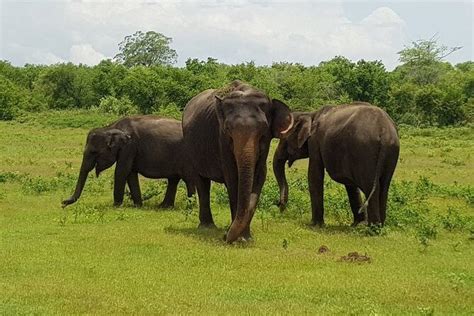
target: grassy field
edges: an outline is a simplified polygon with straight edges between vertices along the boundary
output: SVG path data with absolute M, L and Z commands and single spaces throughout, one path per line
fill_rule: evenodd
M 430 129 L 401 128 L 401 157 L 390 192 L 388 224 L 382 231 L 365 227 L 351 228 L 349 206 L 342 186 L 327 179 L 325 200 L 327 227 L 322 229 L 309 228 L 310 208 L 306 179 L 307 161 L 300 161 L 289 171 L 290 197 L 288 210 L 282 215 L 274 204 L 278 194 L 273 172 L 269 172 L 258 210 L 252 224 L 254 243 L 227 245 L 221 240 L 230 219 L 225 189 L 213 183 L 211 197 L 218 230 L 198 230 L 197 205 L 195 199 L 186 199 L 184 185 L 179 188 L 176 208 L 169 210 L 156 209 L 165 189 L 165 182 L 141 179 L 143 193 L 148 199 L 142 209 L 133 208 L 129 199 L 122 208 L 112 208 L 112 169 L 97 178 L 90 176 L 82 197 L 77 203 L 65 209 L 60 208 L 60 201 L 73 191 L 88 128 L 103 125 L 114 117 L 59 112 L 25 117 L 15 122 L 0 122 L 0 314 L 203 314 L 420 314 L 474 314 L 474 128 Z M 347 256 L 352 251 L 363 255 L 356 258 Z M 320 254 L 320 246 L 329 250 Z

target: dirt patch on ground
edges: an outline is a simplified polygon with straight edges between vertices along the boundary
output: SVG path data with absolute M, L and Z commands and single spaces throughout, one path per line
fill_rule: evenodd
M 343 256 L 338 260 L 343 262 L 358 263 L 365 263 L 365 262 L 369 263 L 373 260 L 366 254 L 362 255 L 357 252 L 351 252 L 347 255 Z
M 329 252 L 329 248 L 325 245 L 323 245 L 319 247 L 317 251 L 318 254 L 323 254 Z

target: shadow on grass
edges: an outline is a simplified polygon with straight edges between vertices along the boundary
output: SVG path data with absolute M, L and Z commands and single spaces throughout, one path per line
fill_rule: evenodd
M 358 233 L 358 232 L 361 228 L 365 228 L 366 227 L 362 225 L 355 227 L 349 225 L 339 224 L 327 224 L 323 227 L 317 226 L 307 222 L 301 222 L 300 225 L 302 227 L 315 232 L 325 234 L 338 234 L 353 235 Z
M 220 243 L 224 244 L 224 237 L 226 230 L 223 228 L 209 228 L 187 227 L 183 227 L 169 226 L 164 228 L 165 233 L 186 236 L 188 236 L 198 240 L 213 244 Z

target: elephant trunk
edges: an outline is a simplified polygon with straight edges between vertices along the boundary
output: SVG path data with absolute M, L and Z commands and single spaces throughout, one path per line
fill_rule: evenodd
M 288 185 L 285 172 L 285 164 L 288 158 L 282 153 L 283 151 L 282 144 L 280 143 L 275 153 L 273 161 L 273 169 L 279 188 L 280 195 L 278 205 L 281 211 L 283 211 L 288 201 Z
M 86 157 L 85 153 L 82 162 L 80 171 L 75 190 L 72 196 L 62 202 L 63 206 L 64 207 L 68 205 L 72 204 L 78 200 L 81 195 L 83 189 L 89 173 L 94 167 L 95 165 L 95 161 Z
M 236 215 L 227 234 L 226 241 L 230 243 L 234 242 L 250 224 L 256 204 L 256 194 L 252 193 L 255 169 L 257 158 L 257 142 L 254 138 L 249 138 L 243 143 L 236 142 L 234 152 L 236 159 L 238 174 L 238 194 Z

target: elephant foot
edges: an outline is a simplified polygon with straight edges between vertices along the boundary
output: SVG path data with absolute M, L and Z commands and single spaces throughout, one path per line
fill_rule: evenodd
M 218 227 L 212 222 L 208 223 L 204 223 L 202 222 L 198 225 L 198 229 L 215 229 Z
M 354 216 L 354 220 L 352 224 L 351 225 L 352 227 L 356 227 L 359 224 L 365 222 L 365 215 L 364 213 L 360 213 Z
M 237 243 L 244 244 L 253 242 L 253 237 L 250 235 L 246 236 L 240 236 L 232 243 Z M 226 242 L 227 240 L 227 234 L 224 234 L 223 237 L 223 241 Z
M 117 208 L 121 206 L 122 204 L 122 202 L 114 202 L 113 206 Z
M 141 202 L 134 202 L 134 207 L 139 208 L 141 208 L 143 205 L 143 203 Z
M 324 221 L 318 221 L 312 220 L 311 224 L 310 225 L 317 228 L 324 228 L 325 224 Z
M 173 202 L 163 201 L 162 203 L 158 205 L 158 208 L 170 208 L 174 207 L 174 203 Z
M 283 213 L 285 211 L 286 207 L 286 203 L 281 201 L 277 201 L 276 204 L 279 208 L 281 213 Z

